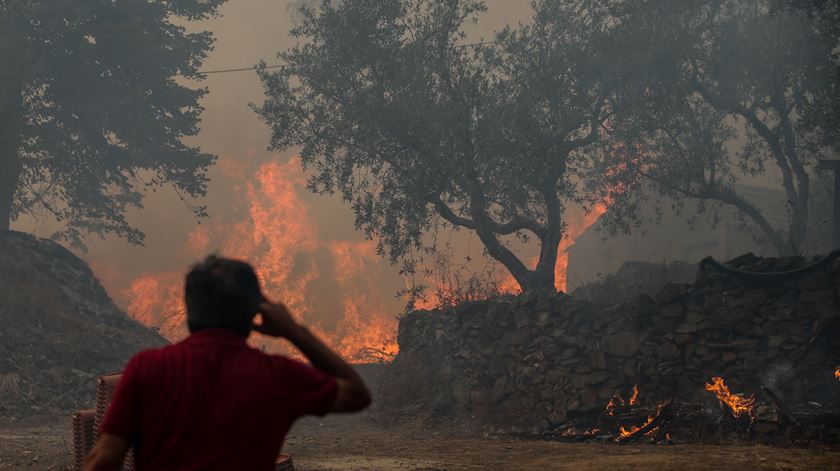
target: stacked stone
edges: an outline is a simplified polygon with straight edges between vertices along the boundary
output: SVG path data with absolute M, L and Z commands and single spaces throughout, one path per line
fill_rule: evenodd
M 616 392 L 628 396 L 633 385 L 638 385 L 643 403 L 675 398 L 686 402 L 711 400 L 702 387 L 713 376 L 723 376 L 734 392 L 758 393 L 761 385 L 773 387 L 788 401 L 840 400 L 840 385 L 832 373 L 840 360 L 840 317 L 838 311 L 840 264 L 835 263 L 800 280 L 769 287 L 751 286 L 732 276 L 709 270 L 700 273 L 693 284 L 668 284 L 656 297 L 642 296 L 609 307 L 568 297 L 508 296 L 484 302 L 467 303 L 445 311 L 417 311 L 400 320 L 399 335 L 400 351 L 383 383 L 383 405 L 401 408 L 409 406 L 438 415 L 461 414 L 504 423 L 539 425 L 563 419 L 570 413 L 603 407 Z M 800 258 L 763 259 L 745 255 L 730 262 L 731 267 L 751 271 L 786 271 L 805 264 Z

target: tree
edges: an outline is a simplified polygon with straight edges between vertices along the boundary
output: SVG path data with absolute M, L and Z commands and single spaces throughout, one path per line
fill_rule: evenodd
M 831 52 L 833 63 L 833 75 L 830 86 L 822 89 L 822 95 L 815 97 L 808 105 L 806 115 L 810 125 L 820 127 L 824 130 L 822 134 L 822 140 L 824 145 L 833 149 L 835 153 L 840 152 L 840 96 L 840 3 L 836 0 L 785 0 L 779 8 L 783 9 L 787 7 L 795 12 L 803 12 L 814 21 L 816 32 L 834 46 Z
M 653 0 L 615 9 L 617 46 L 648 52 L 628 58 L 638 70 L 635 96 L 625 96 L 619 119 L 629 136 L 637 132 L 650 158 L 635 162 L 635 167 L 660 193 L 682 201 L 687 199 L 733 207 L 783 255 L 800 254 L 808 231 L 811 171 L 817 159 L 823 156 L 830 132 L 835 134 L 840 122 L 825 115 L 823 119 L 813 119 L 824 98 L 836 92 L 836 65 L 832 60 L 832 52 L 838 38 L 825 34 L 814 17 L 800 10 L 780 9 L 774 0 L 733 0 L 698 2 L 668 2 Z M 740 192 L 737 184 L 747 178 L 765 175 L 770 167 L 779 173 L 790 221 L 787 227 L 775 227 L 768 219 L 764 209 Z
M 336 5 L 325 1 L 319 11 L 308 10 L 292 33 L 302 44 L 280 53 L 284 66 L 275 72 L 260 70 L 267 98 L 256 110 L 272 130 L 272 149 L 299 148 L 303 166 L 313 171 L 309 189 L 321 194 L 338 192 L 354 209 L 357 228 L 378 241 L 380 252 L 412 269 L 411 254 L 424 246 L 423 236 L 443 224 L 475 232 L 489 254 L 509 271 L 524 290 L 554 290 L 554 271 L 563 230 L 563 203 L 576 198 L 576 177 L 583 161 L 599 142 L 609 109 L 609 75 L 596 48 L 597 25 L 570 2 L 541 0 L 534 3 L 534 23 L 499 32 L 493 41 L 469 45 L 462 27 L 486 9 L 478 0 L 345 0 Z M 507 246 L 513 236 L 521 241 L 536 238 L 540 245 L 539 259 L 532 270 Z
M 49 214 L 64 225 L 56 236 L 80 245 L 85 234 L 115 234 L 139 245 L 144 233 L 130 226 L 123 215 L 128 207 L 141 207 L 144 191 L 170 184 L 186 202 L 205 193 L 207 167 L 213 157 L 181 142 L 185 136 L 196 135 L 201 108 L 198 101 L 207 91 L 178 84 L 175 76 L 199 79 L 198 66 L 212 47 L 212 37 L 208 32 L 188 33 L 182 23 L 214 16 L 222 0 L 115 1 L 27 0 L 0 0 L 0 205 L 0 230 L 8 230 L 11 221 L 23 214 Z M 190 206 L 198 216 L 204 216 L 204 207 Z

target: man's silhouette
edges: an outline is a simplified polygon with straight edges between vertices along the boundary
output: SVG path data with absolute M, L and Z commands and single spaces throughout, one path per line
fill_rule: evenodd
M 330 412 L 354 412 L 366 408 L 371 400 L 369 391 L 353 368 L 294 320 L 283 304 L 269 302 L 261 293 L 257 277 L 251 266 L 244 262 L 211 256 L 191 270 L 186 278 L 185 298 L 190 336 L 179 343 L 138 353 L 127 364 L 101 428 L 101 437 L 85 462 L 85 471 L 119 469 L 128 449 L 134 447 L 136 470 L 272 470 L 288 430 L 297 418 L 310 414 L 322 416 Z M 265 354 L 248 346 L 246 340 L 252 329 L 269 336 L 287 339 L 311 361 L 312 367 L 282 356 Z M 260 326 L 252 323 L 258 313 L 262 319 Z

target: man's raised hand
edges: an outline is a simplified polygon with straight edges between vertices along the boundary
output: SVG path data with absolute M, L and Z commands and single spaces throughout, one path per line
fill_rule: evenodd
M 294 319 L 284 304 L 280 303 L 273 303 L 265 299 L 259 306 L 258 313 L 262 315 L 262 324 L 254 324 L 254 330 L 263 334 L 273 337 L 288 337 L 301 328 Z
M 258 310 L 262 318 L 262 323 L 253 327 L 255 331 L 274 337 L 283 337 L 288 340 L 306 356 L 314 367 L 336 378 L 337 386 L 336 397 L 331 409 L 332 412 L 355 412 L 368 407 L 371 401 L 371 394 L 364 382 L 355 370 L 344 360 L 305 328 L 297 323 L 283 304 L 265 300 L 260 305 Z

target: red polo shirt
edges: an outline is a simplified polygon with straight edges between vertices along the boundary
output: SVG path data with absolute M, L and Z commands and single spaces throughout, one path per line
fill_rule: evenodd
M 288 430 L 298 417 L 309 414 L 324 415 L 334 405 L 337 389 L 336 379 L 301 363 L 281 356 L 265 354 L 248 346 L 243 338 L 232 332 L 219 329 L 207 329 L 193 334 L 180 343 L 138 353 L 128 362 L 100 431 L 121 437 L 134 446 L 137 470 L 272 470 Z

